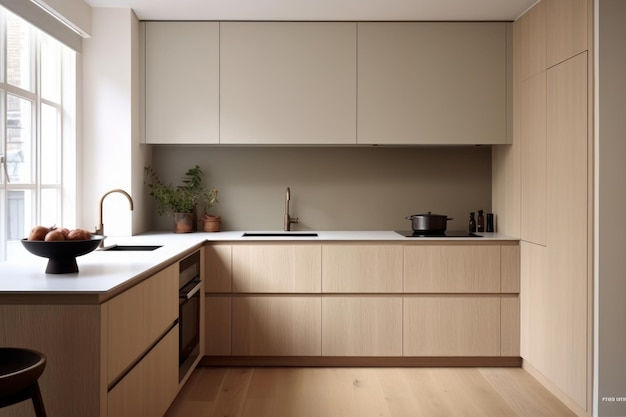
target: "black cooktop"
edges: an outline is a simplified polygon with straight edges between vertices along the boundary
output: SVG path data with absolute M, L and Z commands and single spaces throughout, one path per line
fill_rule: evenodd
M 432 233 L 428 232 L 415 232 L 411 230 L 405 231 L 394 231 L 403 236 L 413 238 L 438 237 L 436 238 L 445 237 L 469 237 L 473 238 L 478 237 L 478 238 L 483 237 L 474 233 L 463 231 L 449 231 Z

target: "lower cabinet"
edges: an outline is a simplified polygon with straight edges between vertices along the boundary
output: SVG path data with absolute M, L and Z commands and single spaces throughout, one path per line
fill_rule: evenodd
M 500 297 L 483 297 L 469 296 L 465 297 L 427 296 L 407 296 L 404 300 L 404 356 L 500 356 L 501 335 L 500 312 Z
M 164 337 L 144 358 L 109 391 L 107 400 L 108 404 L 108 415 L 118 417 L 151 417 L 164 415 L 178 391 L 178 326 L 174 326 Z
M 322 356 L 402 356 L 402 297 L 358 297 L 323 297 L 322 302 Z
M 319 356 L 321 343 L 321 301 L 319 296 L 315 297 L 309 296 L 288 297 L 276 296 L 243 296 L 232 298 L 232 354 L 236 356 Z

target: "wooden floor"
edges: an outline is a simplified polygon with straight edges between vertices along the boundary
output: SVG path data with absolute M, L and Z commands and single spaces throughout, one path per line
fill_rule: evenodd
M 368 417 L 468 416 L 493 417 L 574 417 L 575 415 L 521 368 L 221 368 L 201 367 L 196 369 L 165 417 Z

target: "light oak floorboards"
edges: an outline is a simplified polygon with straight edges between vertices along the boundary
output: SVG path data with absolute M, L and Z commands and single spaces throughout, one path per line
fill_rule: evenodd
M 363 417 L 472 416 L 491 417 L 575 417 L 571 411 L 521 368 L 267 368 L 223 368 L 199 367 L 194 372 L 164 417 Z

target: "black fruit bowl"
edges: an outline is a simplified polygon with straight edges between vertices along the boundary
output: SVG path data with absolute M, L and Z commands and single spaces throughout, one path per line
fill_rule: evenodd
M 48 258 L 48 262 L 45 273 L 49 274 L 56 274 L 73 273 L 78 272 L 78 267 L 75 258 L 79 256 L 84 255 L 96 249 L 105 236 L 97 235 L 92 235 L 90 240 L 43 241 L 31 241 L 27 239 L 22 239 L 21 241 L 24 247 L 31 253 L 38 256 Z

